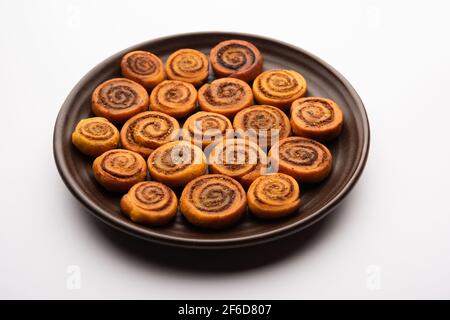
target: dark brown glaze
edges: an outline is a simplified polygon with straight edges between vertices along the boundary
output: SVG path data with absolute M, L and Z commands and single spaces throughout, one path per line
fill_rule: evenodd
M 55 125 L 54 140 L 53 139 L 55 160 L 59 172 L 70 191 L 93 215 L 122 232 L 144 239 L 169 245 L 202 249 L 234 248 L 264 243 L 292 234 L 311 225 L 331 213 L 339 214 L 343 212 L 333 210 L 353 189 L 363 171 L 369 150 L 369 126 L 362 102 L 349 82 L 331 66 L 303 50 L 281 42 L 258 36 L 228 33 L 207 32 L 176 35 L 159 39 L 154 39 L 117 53 L 94 68 L 79 82 L 64 102 Z M 320 96 L 325 96 L 343 105 L 347 117 L 340 137 L 328 146 L 336 159 L 333 170 L 328 179 L 317 187 L 303 189 L 302 197 L 303 205 L 300 214 L 294 214 L 284 219 L 265 223 L 249 216 L 232 228 L 212 233 L 191 226 L 183 219 L 176 219 L 170 227 L 152 228 L 138 225 L 122 214 L 117 204 L 121 195 L 104 191 L 100 185 L 93 183 L 91 175 L 85 174 L 91 170 L 91 161 L 70 144 L 71 131 L 81 119 L 91 116 L 90 109 L 85 107 L 90 103 L 86 91 L 90 92 L 101 82 L 113 76 L 120 76 L 116 63 L 128 52 L 134 50 L 148 50 L 156 53 L 165 60 L 168 55 L 181 47 L 191 47 L 206 53 L 220 41 L 234 38 L 245 39 L 255 44 L 265 56 L 270 54 L 270 59 L 264 62 L 266 69 L 285 68 L 300 70 L 306 79 L 315 79 L 309 83 L 311 93 Z M 235 263 L 220 254 L 218 263 L 226 266 Z M 249 255 L 245 260 L 254 262 L 255 255 Z

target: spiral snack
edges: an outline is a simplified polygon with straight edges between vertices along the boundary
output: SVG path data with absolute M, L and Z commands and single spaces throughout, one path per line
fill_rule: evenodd
M 307 89 L 306 81 L 302 75 L 295 71 L 291 70 L 269 70 L 260 74 L 253 83 L 253 91 L 255 98 L 259 104 L 265 104 L 270 105 L 287 110 L 291 105 L 293 101 L 301 97 L 306 93 Z
M 151 225 L 161 225 L 170 222 L 176 215 L 178 203 L 177 197 L 173 191 L 162 183 L 151 181 L 146 181 L 135 184 L 128 193 L 123 196 L 120 202 L 121 210 L 130 217 L 132 221 L 139 223 Z
M 72 142 L 81 152 L 87 155 L 96 157 L 106 151 L 116 148 L 119 142 L 119 132 L 117 128 L 105 118 L 101 117 L 92 117 L 94 118 L 82 119 L 77 125 L 72 135 Z
M 189 182 L 183 190 L 180 200 L 180 210 L 187 220 L 194 225 L 205 228 L 218 229 L 224 228 L 235 223 L 243 217 L 245 213 L 247 202 L 245 191 L 237 181 L 227 176 L 218 174 L 212 174 L 199 177 Z
M 124 78 L 115 78 L 106 81 L 99 85 L 93 92 L 91 101 L 92 103 L 92 110 L 95 115 L 103 117 L 113 122 L 119 123 L 123 123 L 131 117 L 138 113 L 148 109 L 149 99 L 146 89 L 139 84 L 131 80 Z
M 263 58 L 260 52 L 252 43 L 241 40 L 229 40 L 221 42 L 211 49 L 210 58 L 212 67 L 217 77 L 228 77 L 240 79 L 247 82 L 251 81 L 262 72 Z
M 325 141 L 330 140 L 336 137 L 340 134 L 343 122 L 343 114 L 339 106 L 333 100 L 317 97 L 309 97 L 307 98 L 302 98 L 294 101 L 291 108 L 291 124 L 293 132 L 297 135 L 321 141 Z
M 300 205 L 300 189 L 296 180 L 288 175 L 281 173 L 276 173 L 259 177 L 252 183 L 247 193 L 247 200 L 250 211 L 256 216 L 269 219 L 282 217 L 288 215 L 297 211 Z
M 246 188 L 258 177 L 265 172 L 267 165 L 267 157 L 263 150 L 255 143 L 251 141 L 242 139 L 224 139 L 216 144 L 211 151 L 208 162 L 210 171 L 213 173 L 223 174 L 231 177 L 237 180 Z
M 150 52 L 144 51 L 133 51 L 126 54 L 121 61 L 121 67 L 122 75 L 140 84 L 147 89 L 151 89 L 159 83 L 164 80 L 165 76 L 163 63 L 158 57 Z
M 211 83 L 203 85 L 199 90 L 198 95 L 198 101 L 201 109 L 205 111 L 213 112 L 221 114 L 230 118 L 234 116 L 238 112 L 244 108 L 253 104 L 253 94 L 249 85 L 245 82 L 241 80 L 232 78 L 223 78 L 212 81 Z
M 137 152 L 146 158 L 151 154 L 153 150 L 166 143 L 176 140 L 179 134 L 179 126 L 178 121 L 170 116 L 160 112 L 152 111 L 148 111 L 136 115 L 128 120 L 123 126 L 120 132 L 120 140 L 123 148 Z
M 209 73 L 209 67 L 208 60 L 205 54 L 197 50 L 191 49 L 180 49 L 169 56 L 165 66 L 166 72 L 168 79 L 182 81 L 190 83 L 197 87 L 203 84 L 208 77 Z
M 196 107 L 197 95 L 197 91 L 192 84 L 185 82 L 173 80 L 167 80 L 162 82 L 154 88 L 150 96 L 150 106 L 151 110 L 163 112 L 178 119 L 186 117 L 194 111 Z
M 290 134 L 291 128 L 289 120 L 285 113 L 278 108 L 266 105 L 256 105 L 244 109 L 236 114 L 233 123 L 233 125 L 238 134 L 244 137 L 249 137 L 253 136 L 261 147 L 269 146 L 270 147 L 272 143 L 272 136 L 279 140 L 288 137 Z
M 224 138 L 233 138 L 233 128 L 229 119 L 220 114 L 200 111 L 187 118 L 183 126 L 183 139 L 195 144 L 204 148 L 214 141 Z
M 105 188 L 110 191 L 124 192 L 129 190 L 134 184 L 145 180 L 146 176 L 146 163 L 142 156 L 137 153 L 128 150 L 120 149 L 116 149 L 105 152 L 94 160 L 93 167 L 94 178 Z
M 288 137 L 273 145 L 269 153 L 269 157 L 274 165 L 278 165 L 279 171 L 289 175 L 301 182 L 319 182 L 329 175 L 332 167 L 332 156 L 327 147 L 316 141 L 308 138 L 298 137 Z
M 194 178 L 206 174 L 207 168 L 205 156 L 200 148 L 187 141 L 173 141 L 175 142 L 168 143 L 158 148 L 149 156 L 148 161 L 149 172 L 153 180 L 159 181 L 173 187 L 179 186 L 183 186 Z

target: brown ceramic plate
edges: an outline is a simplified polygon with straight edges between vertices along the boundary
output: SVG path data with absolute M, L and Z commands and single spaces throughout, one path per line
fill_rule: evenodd
M 207 32 L 176 35 L 149 41 L 124 50 L 103 61 L 82 78 L 68 96 L 59 113 L 54 130 L 54 156 L 59 172 L 68 188 L 80 202 L 101 220 L 120 230 L 144 239 L 161 243 L 180 246 L 200 248 L 215 248 L 234 247 L 262 243 L 292 234 L 316 222 L 327 214 L 333 211 L 354 186 L 362 172 L 367 158 L 369 147 L 369 124 L 363 104 L 358 95 L 347 80 L 328 64 L 307 52 L 288 44 L 258 36 L 234 33 Z M 207 54 L 214 45 L 223 40 L 236 38 L 250 41 L 258 47 L 264 56 L 264 69 L 280 68 L 297 70 L 306 78 L 308 85 L 307 96 L 321 96 L 335 100 L 342 108 L 346 119 L 341 136 L 333 142 L 327 144 L 334 156 L 334 165 L 331 175 L 322 183 L 312 186 L 302 186 L 302 205 L 298 213 L 282 220 L 267 222 L 261 221 L 248 215 L 242 222 L 233 227 L 223 231 L 208 232 L 192 227 L 179 213 L 175 222 L 167 226 L 155 228 L 136 224 L 120 213 L 119 205 L 120 196 L 106 191 L 96 183 L 93 177 L 91 167 L 92 160 L 80 153 L 71 143 L 71 133 L 79 120 L 91 116 L 90 99 L 91 93 L 98 84 L 110 78 L 120 76 L 119 61 L 124 54 L 133 50 L 147 50 L 156 54 L 165 61 L 169 54 L 180 48 L 194 48 Z M 214 79 L 212 72 L 209 81 Z

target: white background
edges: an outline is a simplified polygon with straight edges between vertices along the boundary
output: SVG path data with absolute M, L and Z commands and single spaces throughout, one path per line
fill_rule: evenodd
M 449 165 L 450 111 L 449 94 L 450 48 L 449 35 L 450 25 L 448 1 L 224 1 L 11 1 L 0 0 L 0 87 L 1 143 L 0 298 L 146 298 L 150 299 L 247 298 L 450 298 L 450 213 L 449 198 L 450 182 Z M 264 35 L 297 45 L 319 56 L 339 70 L 354 86 L 364 101 L 371 122 L 372 142 L 367 167 L 358 185 L 338 210 L 317 226 L 290 238 L 265 246 L 232 251 L 211 252 L 189 251 L 157 246 L 123 235 L 99 222 L 85 212 L 65 187 L 57 172 L 52 156 L 52 130 L 57 113 L 66 96 L 79 79 L 96 64 L 116 52 L 134 44 L 158 37 L 182 32 L 211 30 L 238 31 Z M 72 287 L 68 272 L 73 264 L 80 273 L 81 288 Z

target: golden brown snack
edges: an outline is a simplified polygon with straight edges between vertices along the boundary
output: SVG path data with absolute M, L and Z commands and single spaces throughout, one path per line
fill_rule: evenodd
M 206 55 L 197 50 L 191 49 L 180 49 L 170 55 L 166 62 L 165 68 L 168 79 L 182 81 L 190 83 L 197 87 L 203 84 L 208 77 L 209 73 L 209 64 Z
M 241 40 L 229 40 L 221 42 L 211 49 L 210 56 L 211 65 L 217 77 L 228 77 L 240 79 L 247 82 L 251 81 L 262 72 L 263 58 L 260 52 L 252 43 Z
M 275 141 L 288 137 L 291 132 L 291 128 L 289 120 L 285 113 L 278 108 L 266 105 L 256 105 L 244 109 L 236 114 L 233 123 L 233 125 L 237 133 L 242 137 L 250 137 L 262 147 L 270 147 L 272 143 L 272 137 L 275 143 Z
M 105 152 L 94 160 L 93 167 L 94 178 L 104 187 L 109 191 L 126 192 L 135 184 L 145 180 L 147 167 L 144 158 L 140 155 L 132 151 L 121 149 L 116 149 Z
M 117 123 L 123 123 L 131 117 L 139 113 L 148 109 L 149 99 L 146 89 L 139 84 L 131 80 L 124 78 L 115 78 L 106 81 L 99 85 L 94 91 L 91 98 L 92 106 L 92 110 L 95 115 L 106 118 L 110 121 Z
M 72 143 L 83 153 L 87 155 L 96 157 L 106 151 L 117 148 L 119 141 L 119 132 L 117 128 L 105 118 L 101 117 L 91 117 L 93 118 L 82 119 L 77 125 L 72 135 Z
M 135 184 L 123 197 L 120 202 L 121 211 L 129 216 L 132 221 L 139 223 L 151 225 L 162 225 L 168 223 L 176 216 L 178 201 L 174 192 L 168 187 L 161 183 L 153 181 L 146 181 Z
M 199 90 L 198 95 L 198 100 L 200 107 L 203 111 L 215 112 L 231 118 L 238 112 L 244 108 L 253 104 L 253 95 L 252 90 L 248 84 L 242 80 L 231 78 L 223 78 L 212 81 L 211 83 L 203 85 Z
M 252 183 L 247 193 L 247 200 L 250 211 L 257 217 L 270 219 L 284 217 L 297 211 L 300 205 L 300 189 L 296 180 L 290 176 L 282 173 L 275 173 L 273 174 L 265 175 L 258 178 Z
M 173 187 L 179 186 L 183 186 L 194 178 L 206 174 L 207 169 L 206 158 L 202 150 L 198 147 L 187 141 L 175 141 L 163 145 L 154 151 L 149 157 L 147 161 L 150 175 L 154 180 L 159 181 Z
M 330 140 L 336 137 L 340 134 L 343 122 L 343 114 L 339 106 L 333 101 L 329 99 L 318 97 L 310 97 L 306 98 L 302 98 L 294 101 L 291 107 L 291 126 L 295 135 L 306 137 L 320 141 L 325 141 Z
M 225 139 L 215 144 L 210 153 L 208 161 L 210 172 L 229 176 L 240 182 L 244 188 L 248 188 L 253 181 L 262 174 L 264 174 L 267 167 L 267 157 L 263 150 L 255 143 L 251 141 L 243 139 Z
M 265 104 L 288 110 L 293 101 L 303 96 L 307 90 L 307 83 L 303 76 L 297 72 L 292 70 L 269 70 L 260 74 L 253 82 L 253 93 L 256 100 L 260 104 Z
M 187 220 L 194 225 L 201 227 L 215 229 L 219 229 L 227 227 L 235 223 L 243 217 L 246 209 L 247 201 L 245 192 L 240 184 L 235 180 L 227 176 L 218 174 L 212 174 L 199 177 L 189 182 L 183 190 L 180 200 L 180 210 Z
M 187 118 L 183 126 L 183 139 L 195 144 L 204 148 L 213 142 L 225 138 L 233 138 L 233 127 L 229 119 L 220 114 L 200 111 Z
M 122 75 L 142 85 L 147 89 L 151 89 L 159 83 L 163 81 L 165 77 L 164 66 L 160 58 L 148 51 L 133 51 L 126 54 L 121 61 L 121 67 Z
M 123 126 L 120 132 L 120 140 L 123 148 L 137 152 L 146 158 L 157 148 L 162 145 L 175 140 L 178 138 L 180 126 L 177 120 L 170 116 L 160 112 L 152 111 L 148 111 L 136 115 L 128 120 Z
M 332 156 L 327 147 L 316 141 L 308 138 L 298 137 L 288 137 L 273 145 L 269 153 L 269 157 L 271 160 L 274 167 L 278 166 L 280 172 L 290 175 L 300 182 L 319 182 L 328 176 L 332 168 Z
M 150 108 L 151 110 L 163 112 L 178 119 L 186 117 L 194 111 L 196 107 L 197 95 L 197 91 L 193 85 L 187 82 L 172 80 L 167 80 L 162 82 L 153 89 L 150 96 Z

